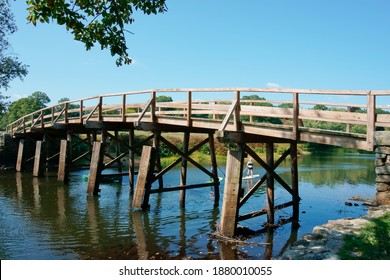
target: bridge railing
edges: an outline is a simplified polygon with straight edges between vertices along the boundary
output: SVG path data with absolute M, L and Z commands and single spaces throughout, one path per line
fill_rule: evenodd
M 330 135 L 335 134 L 364 139 L 365 143 L 362 147 L 368 149 L 372 149 L 374 145 L 374 134 L 377 129 L 390 129 L 390 107 L 383 104 L 390 104 L 390 91 L 356 91 L 288 89 L 254 88 L 235 88 L 205 89 L 173 89 L 151 90 L 102 95 L 64 102 L 34 112 L 23 117 L 7 126 L 7 132 L 14 135 L 20 133 L 27 133 L 36 129 L 51 128 L 59 124 L 83 124 L 89 122 L 103 121 L 112 122 L 157 122 L 176 125 L 208 127 L 217 131 L 222 134 L 226 131 L 245 131 L 249 133 L 267 133 L 273 131 L 271 136 L 316 142 L 320 133 Z M 172 101 L 159 98 L 163 96 L 173 96 Z M 328 98 L 334 98 L 338 102 L 323 102 Z M 379 98 L 382 105 L 376 105 Z M 360 104 L 356 104 L 355 99 L 359 99 Z

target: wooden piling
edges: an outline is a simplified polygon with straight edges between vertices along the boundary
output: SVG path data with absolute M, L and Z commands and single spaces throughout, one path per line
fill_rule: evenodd
M 293 216 L 292 216 L 294 221 L 298 221 L 299 217 L 299 203 L 300 199 L 299 198 L 298 177 L 298 157 L 297 146 L 297 142 L 292 142 L 290 145 L 291 168 L 291 186 L 292 190 L 296 195 L 292 196 L 293 202 Z
M 60 148 L 59 163 L 57 176 L 57 180 L 61 182 L 68 182 L 69 177 L 69 173 L 68 170 L 69 166 L 67 166 L 68 158 L 67 160 L 68 152 L 68 142 L 66 139 L 62 139 L 60 143 Z
M 24 139 L 20 139 L 19 144 L 17 157 L 16 170 L 17 172 L 21 172 L 23 163 L 23 159 L 24 145 L 25 140 Z
M 135 144 L 134 135 L 134 129 L 130 129 L 129 132 L 129 147 L 133 148 L 131 149 L 129 149 L 129 167 L 128 165 L 129 171 L 129 184 L 131 193 L 135 192 L 134 191 L 134 171 L 135 161 L 134 152 L 133 150 Z
M 133 208 L 140 208 L 145 210 L 150 206 L 148 205 L 151 185 L 151 177 L 153 174 L 155 159 L 155 152 L 156 154 L 155 148 L 148 146 L 143 146 L 137 180 L 136 184 L 136 188 L 132 204 Z
M 220 197 L 219 192 L 219 186 L 220 184 L 218 176 L 218 172 L 217 167 L 218 169 L 217 162 L 215 149 L 214 140 L 214 135 L 213 133 L 209 133 L 209 144 L 211 161 L 213 177 L 214 185 L 214 206 L 218 206 Z
M 224 191 L 223 203 L 221 216 L 220 229 L 220 233 L 225 236 L 229 237 L 233 237 L 235 233 L 237 225 L 238 208 L 239 198 L 239 191 L 241 187 L 242 155 L 242 150 L 240 149 L 239 151 L 235 151 L 229 150 L 227 156 L 226 177 Z
M 104 143 L 97 141 L 96 140 L 93 144 L 92 154 L 91 158 L 90 169 L 87 186 L 87 193 L 95 195 L 97 195 L 99 191 L 99 183 L 101 175 L 102 165 L 104 150 Z
M 155 160 L 156 162 L 154 164 L 157 172 L 160 172 L 162 169 L 161 160 L 159 152 L 160 141 L 161 131 L 154 131 L 153 136 L 153 148 L 157 151 L 155 155 Z M 158 179 L 159 184 L 159 188 L 162 189 L 163 187 L 163 179 L 161 175 Z
M 272 173 L 271 172 L 267 172 L 267 209 L 268 225 L 272 225 L 275 223 L 274 216 L 274 177 Z M 272 143 L 266 143 L 266 158 L 267 164 L 271 170 L 274 170 L 274 144 Z
M 187 161 L 183 156 L 181 164 L 181 171 L 180 184 L 181 186 L 185 186 L 186 185 L 187 173 Z M 188 132 L 184 132 L 183 145 L 183 153 L 187 154 L 189 145 L 190 133 Z M 180 207 L 183 208 L 185 207 L 186 190 L 185 189 L 181 189 L 183 190 L 180 190 Z
M 43 141 L 40 140 L 36 141 L 36 145 L 34 163 L 33 172 L 33 176 L 36 177 L 41 176 L 43 171 L 42 169 L 41 162 L 41 158 L 42 142 Z

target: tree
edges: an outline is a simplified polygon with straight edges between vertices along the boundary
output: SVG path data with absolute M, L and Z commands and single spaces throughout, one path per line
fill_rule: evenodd
M 63 25 L 74 35 L 74 39 L 83 43 L 88 51 L 97 43 L 104 49 L 109 48 L 112 56 L 119 56 L 116 61 L 116 65 L 130 64 L 132 61 L 128 54 L 127 50 L 125 32 L 129 32 L 124 25 L 134 23 L 133 13 L 138 10 L 143 12 L 148 15 L 153 14 L 163 13 L 168 10 L 165 4 L 165 0 L 109 0 L 103 1 L 71 0 L 27 0 L 29 13 L 28 20 L 35 25 L 39 22 L 48 23 L 53 19 L 58 25 Z
M 4 117 L 1 119 L 0 126 L 4 128 L 6 125 L 28 114 L 43 108 L 51 101 L 49 97 L 43 92 L 38 91 L 31 94 L 33 95 L 23 98 L 19 99 L 13 102 L 9 105 L 8 110 Z
M 14 22 L 14 18 L 13 14 L 10 9 L 9 0 L 1 0 L 0 3 L 0 116 L 4 114 L 7 108 L 8 102 L 4 101 L 9 97 L 4 96 L 2 91 L 9 89 L 9 84 L 13 79 L 17 78 L 21 79 L 28 74 L 27 66 L 22 64 L 17 57 L 13 56 L 9 51 L 10 45 L 7 37 L 17 31 L 17 28 Z
M 282 122 L 280 118 L 266 117 L 261 117 L 255 116 L 253 119 L 254 122 L 264 123 L 281 124 L 282 124 Z M 268 102 L 243 102 L 240 104 L 245 105 L 261 106 L 266 107 L 274 107 L 272 103 Z M 249 100 L 258 101 L 265 101 L 267 100 L 263 97 L 259 97 L 258 95 L 251 95 L 247 96 L 242 96 L 241 100 L 245 100 L 251 101 Z M 249 121 L 249 117 L 243 117 L 243 121 Z
M 156 102 L 171 102 L 173 101 L 172 97 L 163 95 L 159 96 L 156 97 Z

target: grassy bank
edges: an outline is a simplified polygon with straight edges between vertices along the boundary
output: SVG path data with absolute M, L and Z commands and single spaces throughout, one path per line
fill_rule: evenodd
M 390 260 L 390 213 L 387 213 L 381 217 L 372 219 L 367 225 L 360 230 L 358 235 L 347 235 L 344 240 L 344 245 L 338 254 L 340 259 L 347 260 Z

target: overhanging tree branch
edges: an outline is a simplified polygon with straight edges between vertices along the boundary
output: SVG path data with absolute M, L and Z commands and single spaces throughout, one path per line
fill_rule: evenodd
M 73 0 L 28 0 L 27 2 L 29 11 L 28 20 L 35 25 L 39 22 L 49 22 L 52 20 L 56 21 L 58 25 L 63 25 L 74 35 L 74 39 L 83 43 L 88 50 L 97 43 L 104 49 L 109 48 L 112 56 L 117 56 L 116 64 L 119 66 L 125 64 L 130 64 L 132 61 L 128 53 L 125 34 L 125 25 L 134 23 L 133 12 L 138 10 L 143 12 L 148 15 L 153 14 L 163 13 L 167 11 L 165 0 L 115 0 L 99 1 Z

